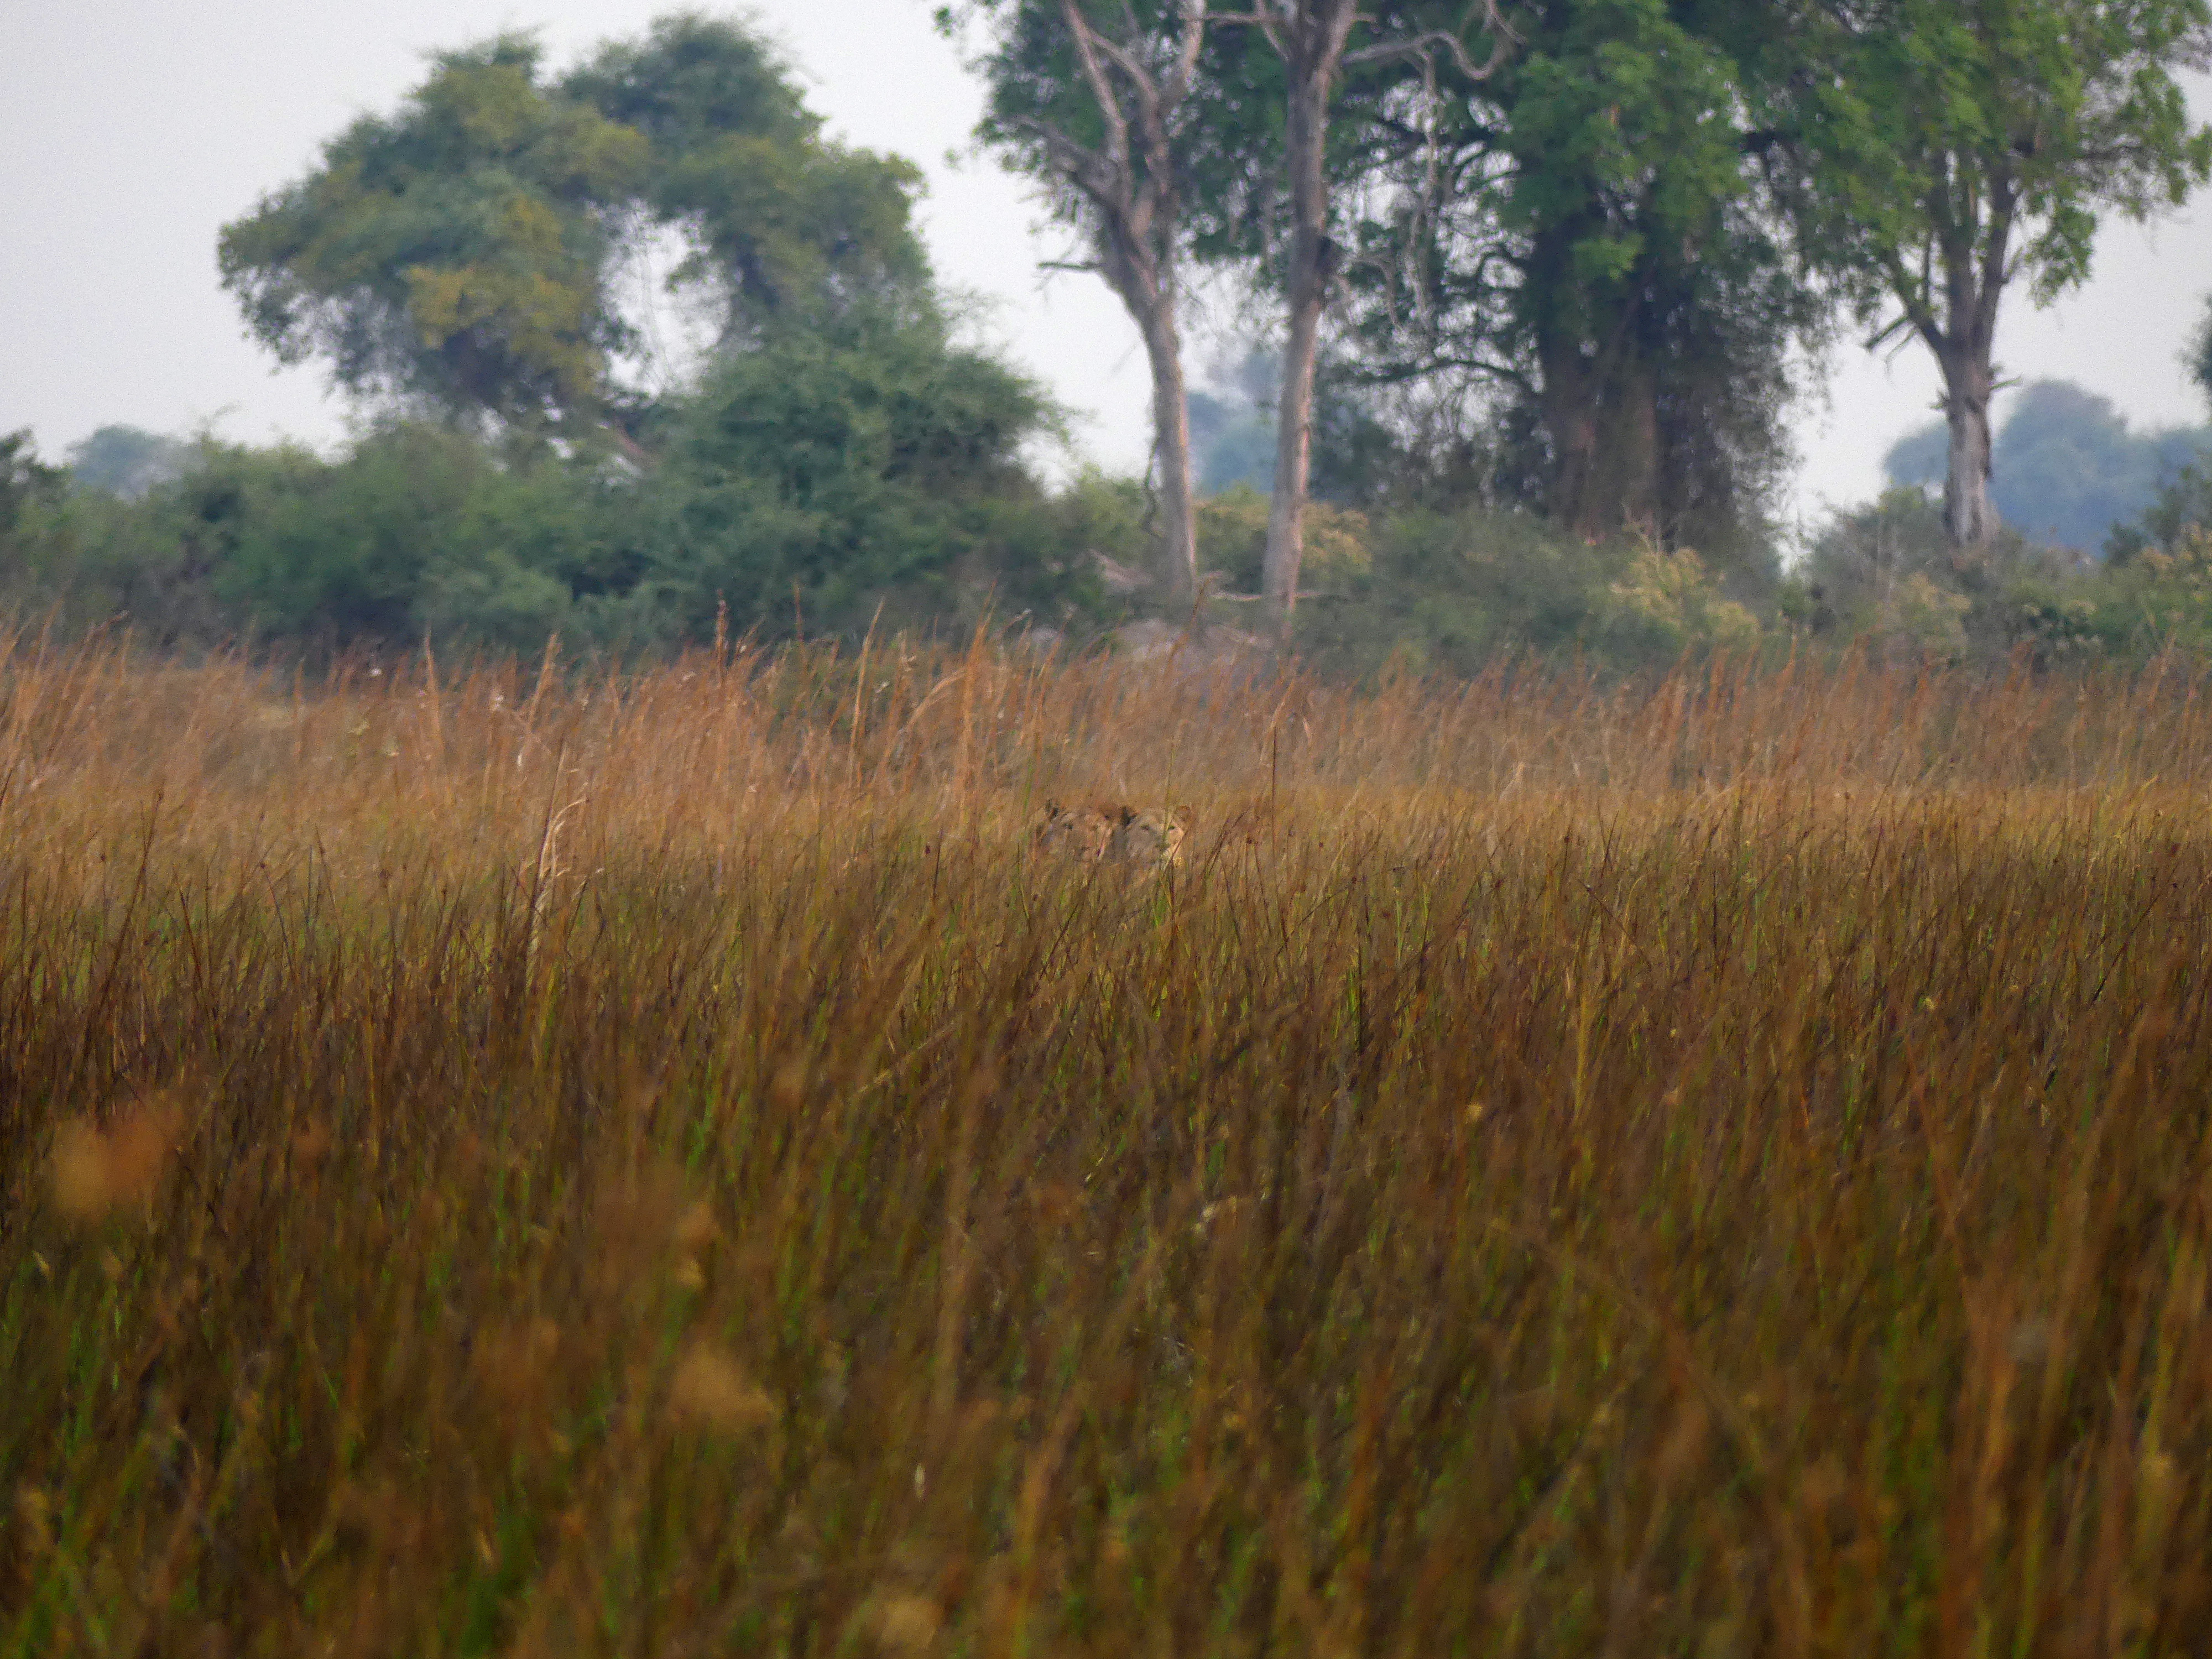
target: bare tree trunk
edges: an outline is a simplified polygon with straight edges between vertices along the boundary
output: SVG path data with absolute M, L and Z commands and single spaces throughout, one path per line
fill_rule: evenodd
M 1153 305 L 1142 324 L 1153 381 L 1154 454 L 1158 468 L 1164 593 L 1171 604 L 1194 604 L 1197 592 L 1194 492 L 1188 406 L 1178 321 L 1172 291 Z
M 1287 70 L 1285 165 L 1293 222 L 1287 272 L 1287 330 L 1279 409 L 1277 462 L 1261 575 L 1267 614 L 1279 644 L 1291 639 L 1303 555 L 1303 518 L 1310 481 L 1313 393 L 1321 319 L 1336 271 L 1338 252 L 1328 234 L 1329 198 L 1325 162 L 1329 97 L 1358 10 L 1355 0 L 1297 0 L 1295 15 L 1269 33 Z
M 1127 38 L 1116 40 L 1102 33 L 1074 0 L 1060 0 L 1060 19 L 1102 121 L 1101 141 L 1085 145 L 1057 126 L 1032 119 L 1024 123 L 1042 143 L 1052 172 L 1088 204 L 1098 269 L 1138 324 L 1146 347 L 1154 386 L 1154 441 L 1161 495 L 1163 593 L 1172 605 L 1190 605 L 1196 595 L 1195 516 L 1186 383 L 1182 362 L 1177 276 L 1181 113 L 1191 93 L 1208 15 L 1205 0 L 1182 0 L 1178 33 L 1168 42 L 1142 39 L 1131 12 Z
M 1441 29 L 1383 41 L 1346 55 L 1350 32 L 1364 18 L 1356 0 L 1255 0 L 1248 13 L 1215 14 L 1214 21 L 1258 26 L 1282 62 L 1285 72 L 1285 176 L 1293 217 L 1285 279 L 1289 311 L 1278 425 L 1277 465 L 1261 575 L 1266 609 L 1279 644 L 1291 641 L 1303 554 L 1303 518 L 1310 481 L 1313 394 L 1321 321 L 1340 264 L 1340 251 L 1328 234 L 1330 197 L 1325 160 L 1330 104 L 1337 76 L 1346 63 L 1449 52 L 1469 79 L 1486 79 L 1499 59 L 1485 67 L 1472 63 L 1457 35 Z M 1494 28 L 1498 21 L 1495 6 L 1485 4 L 1485 22 Z
M 1987 207 L 1987 224 L 1978 237 L 1970 216 L 1957 213 L 1942 228 L 1929 264 L 1940 264 L 1940 307 L 1927 266 L 1917 270 L 1900 259 L 1892 261 L 1888 281 L 1903 313 L 1897 325 L 1911 327 L 1935 356 L 1945 380 L 1943 408 L 1950 436 L 1943 508 L 1947 537 L 1958 550 L 1979 550 L 1992 538 L 1999 523 L 1989 495 L 1993 464 L 1990 407 L 1996 383 L 1994 338 L 2003 289 L 2011 275 L 2008 252 L 2019 198 L 2011 179 L 2001 176 L 1993 182 Z
M 1992 471 L 1990 413 L 1995 371 L 1986 351 L 1976 352 L 1969 341 L 1939 354 L 1946 386 L 1944 405 L 1949 437 L 1944 505 L 1946 531 L 1952 543 L 1961 548 L 1979 548 L 1993 536 L 1998 522 L 1988 494 Z
M 1279 406 L 1277 459 L 1262 568 L 1262 587 L 1269 618 L 1279 640 L 1287 644 L 1291 634 L 1303 554 L 1303 515 L 1309 489 L 1311 453 L 1312 406 L 1322 297 L 1293 297 Z

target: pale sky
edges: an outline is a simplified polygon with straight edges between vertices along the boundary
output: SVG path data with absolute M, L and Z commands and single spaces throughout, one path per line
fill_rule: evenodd
M 281 371 L 246 335 L 214 268 L 217 228 L 316 163 L 319 145 L 362 112 L 388 110 L 423 74 L 422 54 L 514 27 L 539 30 L 556 67 L 609 37 L 640 34 L 668 0 L 380 0 L 376 5 L 153 0 L 5 0 L 0 82 L 0 433 L 29 425 L 48 459 L 108 422 L 185 433 L 206 422 L 241 441 L 290 435 L 327 445 L 343 434 L 345 410 L 313 367 Z M 812 103 L 845 141 L 910 156 L 929 176 L 922 227 L 944 281 L 988 300 L 984 331 L 1078 413 L 1077 442 L 1086 456 L 1118 469 L 1140 467 L 1146 445 L 1147 375 L 1134 328 L 1097 277 L 1038 271 L 1067 244 L 1039 223 L 1023 183 L 972 155 L 953 166 L 978 113 L 978 89 L 930 26 L 928 0 L 772 0 L 752 9 L 798 64 Z M 2013 376 L 2068 378 L 2109 397 L 2139 425 L 2197 422 L 2205 413 L 2177 357 L 2212 279 L 2212 210 L 2202 202 L 2157 228 L 2107 227 L 2092 285 L 2044 313 L 2010 298 L 1998 356 Z M 1838 351 L 1828 398 L 1801 419 L 1800 511 L 1870 495 L 1888 444 L 1929 417 L 1936 378 L 1917 346 L 1882 362 L 1850 346 Z

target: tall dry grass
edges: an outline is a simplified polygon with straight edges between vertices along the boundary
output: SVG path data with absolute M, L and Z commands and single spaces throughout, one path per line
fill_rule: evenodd
M 1551 675 L 1346 692 L 1288 676 L 913 651 L 701 657 L 636 678 L 359 663 L 311 684 L 16 644 L 0 663 L 0 1632 L 19 1654 L 2094 1654 L 2190 1651 L 2212 1626 L 2212 1114 L 2206 1004 L 2212 720 L 2195 670 L 2084 682 L 1723 665 L 1630 691 Z M 1189 867 L 1159 881 L 1038 860 L 1025 830 L 1046 794 L 1188 805 Z

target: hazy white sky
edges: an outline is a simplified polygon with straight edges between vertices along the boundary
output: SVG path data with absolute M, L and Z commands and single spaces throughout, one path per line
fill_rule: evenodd
M 381 0 L 374 5 L 178 0 L 5 0 L 0 57 L 0 432 L 29 425 L 49 458 L 110 422 L 180 432 L 207 422 L 242 440 L 290 434 L 324 443 L 343 432 L 344 411 L 313 368 L 274 370 L 217 286 L 213 252 L 217 228 L 316 162 L 319 145 L 363 111 L 388 109 L 422 74 L 422 53 L 514 27 L 538 29 L 558 64 L 610 36 L 636 34 L 674 0 Z M 1133 327 L 1097 278 L 1037 271 L 1066 245 L 1038 222 L 1021 183 L 974 157 L 950 165 L 977 115 L 977 90 L 929 24 L 929 0 L 773 0 L 753 9 L 798 63 L 815 106 L 847 141 L 911 156 L 930 177 L 922 223 L 942 277 L 988 300 L 988 330 L 1079 413 L 1078 445 L 1109 466 L 1139 466 L 1146 446 L 1146 373 Z M 2196 422 L 2204 413 L 2177 359 L 2212 278 L 2212 209 L 2203 204 L 2156 228 L 2108 227 L 2093 284 L 2045 313 L 2011 302 L 1998 355 L 2014 376 L 2068 378 L 2107 395 L 2141 425 Z M 1870 494 L 1888 444 L 1929 416 L 1936 381 L 1922 350 L 1910 347 L 1885 363 L 1850 347 L 1838 352 L 1828 399 L 1805 411 L 1798 503 L 1803 512 Z

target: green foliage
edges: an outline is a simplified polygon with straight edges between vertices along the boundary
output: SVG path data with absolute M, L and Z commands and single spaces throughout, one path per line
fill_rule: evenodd
M 323 165 L 222 232 L 219 261 L 225 286 L 239 300 L 257 337 L 288 363 L 324 356 L 344 389 L 418 400 L 445 410 L 530 424 L 593 410 L 604 396 L 607 353 L 624 337 L 601 292 L 611 209 L 635 193 L 648 165 L 649 146 L 642 136 L 541 86 L 539 49 L 525 37 L 508 37 L 444 56 L 395 118 L 365 117 L 325 149 Z
M 644 191 L 647 226 L 681 227 L 693 246 L 671 283 L 713 284 L 721 294 L 729 338 L 857 303 L 929 303 L 927 260 L 910 220 L 922 175 L 909 161 L 841 147 L 821 137 L 819 118 L 805 108 L 789 69 L 757 35 L 733 23 L 686 12 L 659 20 L 642 43 L 612 43 L 561 82 L 561 93 L 649 141 Z
M 519 440 L 498 446 L 442 423 L 392 422 L 371 429 L 340 459 L 204 442 L 186 474 L 133 501 L 56 488 L 8 599 L 21 605 L 64 599 L 81 623 L 120 614 L 163 644 L 209 644 L 234 635 L 289 649 L 436 639 L 495 649 L 538 650 L 551 634 L 617 649 L 673 646 L 711 637 L 724 609 L 738 631 L 859 635 L 882 608 L 886 626 L 916 627 L 971 618 L 987 605 L 1060 619 L 1096 600 L 1080 572 L 1084 522 L 1099 488 L 1049 499 L 1024 468 L 1023 447 L 1050 430 L 1050 415 L 1036 388 L 983 353 L 956 347 L 937 319 L 858 309 L 813 329 L 779 331 L 757 347 L 728 355 L 698 393 L 666 404 L 650 434 L 665 458 L 647 472 Z
M 2045 668 L 2109 661 L 2138 664 L 2171 646 L 2193 653 L 2212 649 L 2212 611 L 2206 604 L 2209 551 L 2201 532 L 2191 526 L 2100 568 L 2072 550 L 2039 545 L 2007 526 L 1981 549 L 1960 549 L 1949 540 L 1938 504 L 1919 488 L 1889 490 L 1877 503 L 1838 515 L 1820 534 L 1784 592 L 1784 612 L 1820 638 L 1869 643 L 1878 650 L 1921 659 L 1996 663 L 2014 658 Z
M 60 491 L 65 475 L 62 470 L 38 461 L 31 432 L 26 428 L 0 436 L 0 540 L 14 535 L 27 511 L 42 500 L 50 500 Z
M 1533 380 L 1533 410 L 1541 421 L 1550 461 L 1547 509 L 1586 535 L 1644 524 L 1671 543 L 1692 542 L 1735 559 L 1757 558 L 1765 514 L 1790 456 L 1783 421 L 1794 389 L 1786 368 L 1793 343 L 1816 331 L 1822 308 L 1789 274 L 1757 195 L 1741 125 L 1748 58 L 1758 47 L 1764 9 L 1745 5 L 1668 6 L 1651 0 L 1607 0 L 1607 4 L 1550 4 L 1536 11 L 1527 46 L 1506 64 L 1494 88 L 1512 163 L 1499 218 L 1523 240 L 1506 342 Z
M 1239 483 L 1222 493 L 1200 501 L 1197 516 L 1200 563 L 1220 591 L 1249 594 L 1259 592 L 1271 501 L 1250 484 Z M 1304 520 L 1304 549 L 1300 586 L 1328 592 L 1340 590 L 1370 568 L 1371 531 L 1366 514 L 1316 499 L 1307 502 Z
M 1300 650 L 1333 672 L 1364 676 L 1388 666 L 1423 673 L 1470 677 L 1504 659 L 1577 659 L 1613 672 L 1662 667 L 1687 653 L 1755 643 L 1762 630 L 1753 608 L 1729 592 L 1728 581 L 1690 550 L 1667 550 L 1647 540 L 1626 537 L 1595 542 L 1567 534 L 1529 513 L 1479 508 L 1447 512 L 1414 508 L 1396 511 L 1376 524 L 1366 541 L 1371 555 L 1366 568 L 1340 573 L 1340 599 L 1301 609 Z
M 2084 642 L 2100 643 L 2138 657 L 2173 647 L 2197 657 L 2212 653 L 2212 529 L 2192 523 L 2165 546 L 2148 546 L 2102 578 L 2075 607 Z
M 1838 514 L 1816 537 L 1802 564 L 1794 574 L 1791 611 L 1816 634 L 1875 641 L 1886 648 L 1922 652 L 1947 660 L 1965 654 L 1967 642 L 1964 621 L 1972 604 L 1962 590 L 1960 556 L 1946 535 L 1941 509 L 1917 487 L 1892 489 L 1873 504 Z
M 1940 365 L 1952 442 L 1945 491 L 1947 529 L 1964 546 L 1984 542 L 1996 524 L 1986 489 L 1993 462 L 1988 426 L 1998 319 L 2005 289 L 2021 279 L 2041 304 L 2087 277 L 2100 213 L 2114 210 L 2136 220 L 2178 204 L 2212 172 L 2212 130 L 2192 122 L 2176 74 L 2212 52 L 2212 3 L 2201 0 L 1881 0 L 1833 8 L 1804 0 L 1764 80 L 1771 167 L 1795 218 L 1802 253 L 1876 330 L 1871 345 L 1901 330 L 1915 333 Z
M 1346 230 L 1357 250 L 1346 264 L 1360 364 L 1374 380 L 1437 385 L 1438 398 L 1486 397 L 1493 407 L 1489 490 L 1538 509 L 1586 536 L 1646 526 L 1671 544 L 1693 543 L 1731 563 L 1765 559 L 1766 512 L 1785 467 L 1793 346 L 1819 341 L 1826 305 L 1792 279 L 1767 212 L 1744 116 L 1771 17 L 1762 6 L 1603 0 L 1514 9 L 1512 48 L 1486 82 L 1468 82 L 1445 60 L 1371 70 L 1349 82 L 1344 129 L 1365 126 L 1365 149 L 1344 161 L 1364 211 Z M 1394 8 L 1401 27 L 1452 26 L 1452 7 Z
M 258 634 L 294 640 L 410 641 L 433 632 L 446 639 L 529 650 L 570 623 L 571 601 L 607 562 L 608 516 L 601 506 L 609 489 L 584 468 L 550 459 L 504 465 L 485 447 L 438 427 L 407 423 L 374 432 L 343 460 L 283 481 L 254 477 L 256 458 L 242 454 L 229 547 L 215 576 L 215 592 Z M 203 473 L 203 490 L 221 474 Z
M 1941 307 L 1942 272 L 1994 261 L 2027 279 L 2039 301 L 2054 297 L 2087 277 L 2100 211 L 2110 209 L 2135 218 L 2177 204 L 2212 171 L 2212 132 L 2191 122 L 2177 71 L 2201 61 L 2212 23 L 2205 0 L 1863 0 L 1846 7 L 1802 7 L 1774 44 L 1778 73 L 1766 80 L 1785 155 L 1799 167 L 1795 207 L 1808 249 L 1870 319 L 1892 307 L 1923 331 Z M 1831 73 L 1792 73 L 1806 62 L 1819 62 Z
M 640 624 L 664 638 L 699 638 L 724 600 L 746 626 L 774 637 L 795 629 L 817 634 L 865 629 L 879 603 L 893 624 L 909 625 L 960 611 L 970 593 L 997 585 L 1008 608 L 1049 601 L 1055 579 L 1037 562 L 1040 500 L 1020 465 L 1021 447 L 1046 427 L 1048 410 L 1037 389 L 986 355 L 951 346 L 941 322 L 869 310 L 733 355 L 670 415 L 665 464 L 647 490 L 656 526 L 648 572 L 635 600 Z
M 2122 564 L 2148 547 L 2173 545 L 2191 526 L 2212 525 L 2212 459 L 2198 459 L 2179 466 L 2136 520 L 2113 527 L 2104 549 L 2110 562 Z
M 374 429 L 335 462 L 290 446 L 263 450 L 203 441 L 183 474 L 131 501 L 82 490 L 42 518 L 12 601 L 20 608 L 58 605 L 74 626 L 120 620 L 151 644 L 184 650 L 252 639 L 289 648 L 418 641 L 427 632 L 452 641 L 532 650 L 551 632 L 578 627 L 574 602 L 603 586 L 624 557 L 617 525 L 632 515 L 623 489 L 589 467 L 546 454 L 507 458 L 443 425 L 395 422 Z
M 610 289 L 615 262 L 641 242 L 672 230 L 692 243 L 672 282 L 710 286 L 726 300 L 731 338 L 859 299 L 929 304 L 927 264 L 909 219 L 919 175 L 910 165 L 824 143 L 781 63 L 744 28 L 687 15 L 663 20 L 642 44 L 615 44 L 559 83 L 546 84 L 537 45 L 514 34 L 442 57 L 394 117 L 366 117 L 327 147 L 319 169 L 272 196 L 222 233 L 219 264 L 254 333 L 288 363 L 325 357 L 339 386 L 464 417 L 555 428 L 579 441 L 611 412 L 610 356 L 634 342 Z

